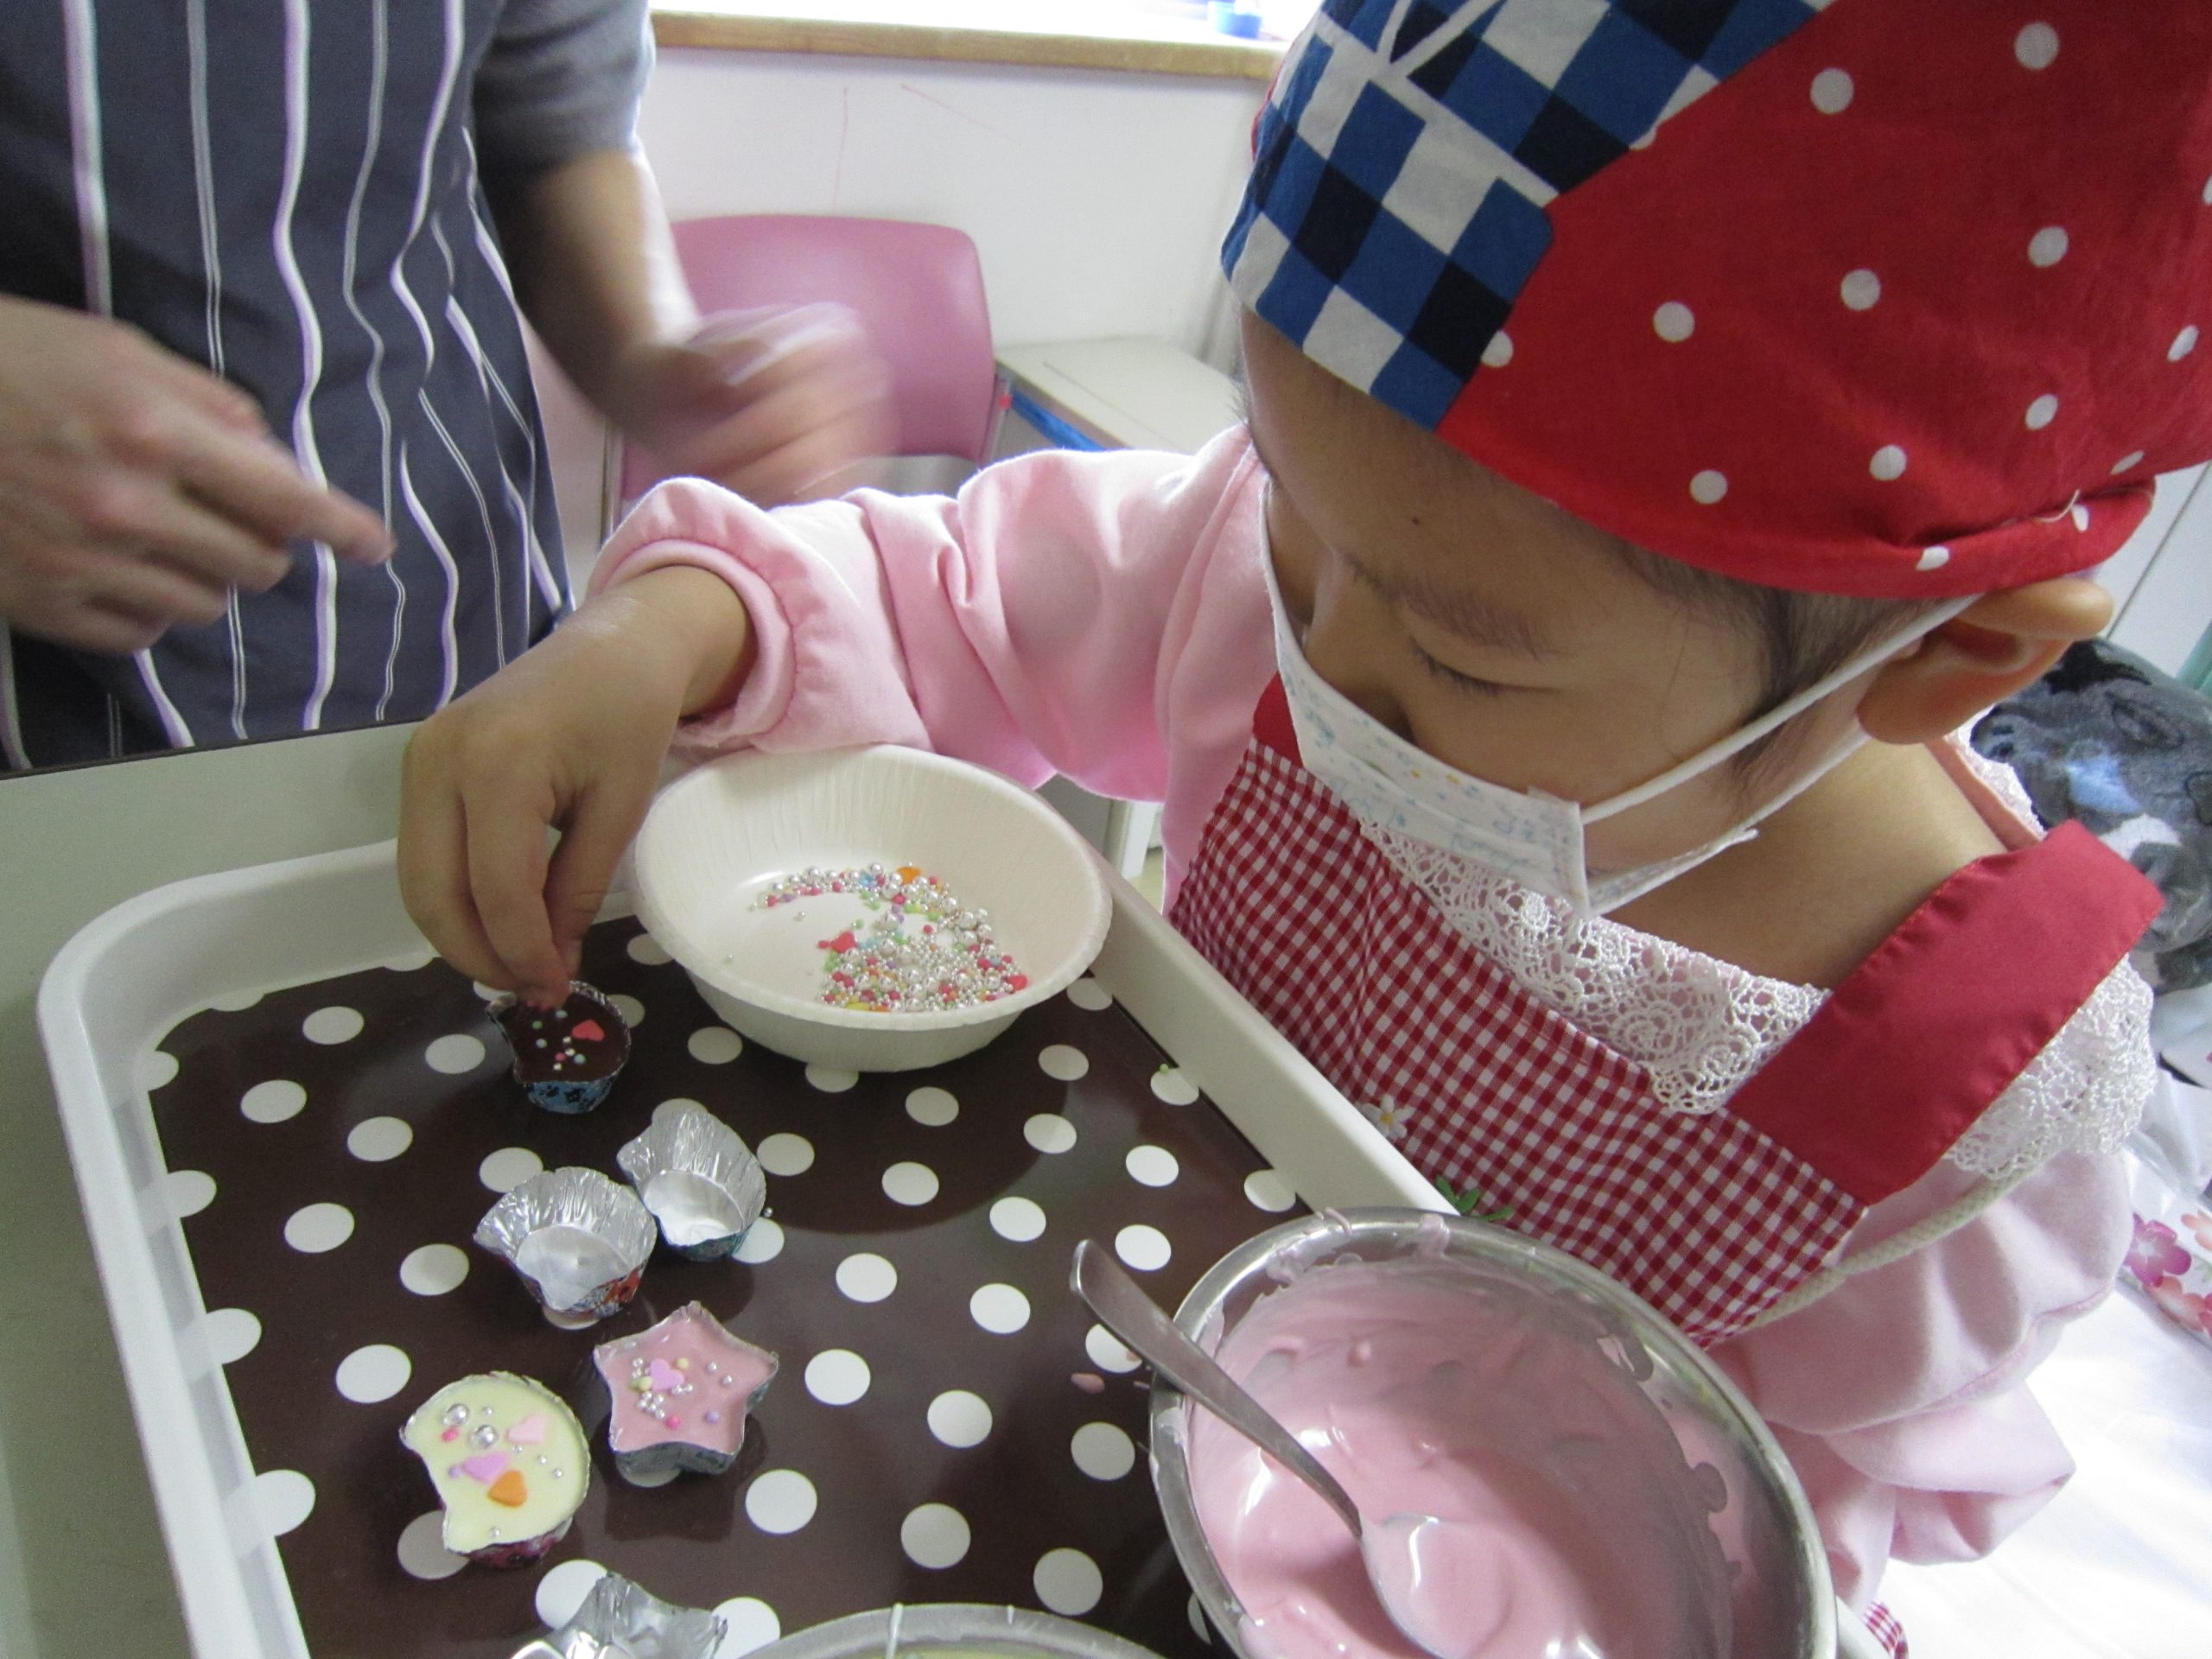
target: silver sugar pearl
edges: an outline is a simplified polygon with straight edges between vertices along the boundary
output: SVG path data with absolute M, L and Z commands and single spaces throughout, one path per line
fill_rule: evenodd
M 448 1407 L 442 1417 L 442 1423 L 448 1427 L 458 1427 L 468 1419 L 471 1412 L 467 1406 L 456 1403 Z
M 479 1427 L 470 1436 L 471 1443 L 480 1448 L 488 1449 L 498 1444 L 499 1432 L 494 1427 L 486 1424 Z

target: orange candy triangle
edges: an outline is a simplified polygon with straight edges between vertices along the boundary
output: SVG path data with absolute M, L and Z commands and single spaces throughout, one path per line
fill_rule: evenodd
M 499 1476 L 489 1487 L 487 1496 L 491 1501 L 512 1508 L 519 1508 L 525 1503 L 527 1496 L 525 1483 L 519 1471 L 510 1469 Z

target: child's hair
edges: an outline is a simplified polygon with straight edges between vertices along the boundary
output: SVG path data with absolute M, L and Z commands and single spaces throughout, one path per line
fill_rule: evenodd
M 1789 590 L 1747 582 L 1654 554 L 1616 539 L 1611 544 L 1625 567 L 1664 598 L 1745 629 L 1758 644 L 1763 677 L 1758 696 L 1744 720 L 1755 720 L 1840 667 L 1859 652 L 1904 627 L 1941 601 L 1868 598 Z M 1742 787 L 1750 787 L 1790 751 L 1796 726 L 1791 721 L 1739 751 L 1731 760 Z

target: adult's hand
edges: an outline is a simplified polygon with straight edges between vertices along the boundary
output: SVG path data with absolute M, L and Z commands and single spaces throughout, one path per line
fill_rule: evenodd
M 389 556 L 391 538 L 375 513 L 303 476 L 289 452 L 267 435 L 256 404 L 243 391 L 155 343 L 130 326 L 63 308 L 0 296 L 0 622 L 91 651 L 124 652 L 148 646 L 172 626 L 207 624 L 223 615 L 232 588 L 266 591 L 290 568 L 288 542 L 322 541 L 342 557 L 372 563 Z
M 621 365 L 613 412 L 626 435 L 673 473 L 709 479 L 766 507 L 804 499 L 813 486 L 855 461 L 886 453 L 895 435 L 887 372 L 852 313 L 841 305 L 817 304 L 763 312 L 725 314 L 709 318 L 687 343 L 653 343 L 637 347 Z

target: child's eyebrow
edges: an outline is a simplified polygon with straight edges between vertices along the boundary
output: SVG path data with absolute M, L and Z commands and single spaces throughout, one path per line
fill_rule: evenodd
M 1358 580 L 1387 601 L 1407 608 L 1458 637 L 1481 646 L 1511 652 L 1540 661 L 1560 656 L 1561 649 L 1554 638 L 1530 618 L 1471 593 L 1421 583 L 1402 584 L 1387 580 L 1342 549 L 1337 551 Z

